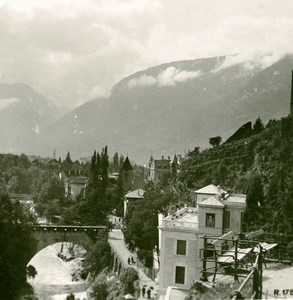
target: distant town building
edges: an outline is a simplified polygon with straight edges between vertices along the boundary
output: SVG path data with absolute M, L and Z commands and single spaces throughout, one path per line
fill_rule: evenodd
M 124 217 L 126 216 L 128 208 L 129 202 L 135 201 L 138 200 L 144 199 L 144 195 L 145 191 L 141 189 L 136 189 L 136 190 L 128 192 L 124 197 Z
M 87 184 L 87 178 L 83 177 L 70 177 L 65 180 L 65 192 L 66 196 L 70 196 L 73 200 L 76 200 L 77 196 L 81 193 L 82 190 L 84 190 Z
M 92 162 L 91 161 L 91 157 L 90 156 L 88 157 L 81 157 L 79 160 L 81 164 L 84 164 Z
M 160 258 L 159 285 L 160 296 L 165 294 L 169 286 L 176 287 L 184 291 L 189 289 L 194 280 L 199 280 L 201 276 L 200 271 L 202 268 L 202 263 L 200 260 L 200 250 L 203 246 L 203 240 L 198 237 L 204 234 L 218 236 L 231 231 L 237 233 L 241 232 L 242 217 L 246 206 L 246 195 L 230 194 L 218 187 L 213 185 L 209 185 L 195 192 L 197 197 L 197 205 L 194 207 L 186 207 L 164 218 L 159 219 L 159 238 L 160 244 L 159 248 Z
M 182 159 L 181 155 L 177 155 L 175 154 L 172 160 L 170 156 L 166 157 L 162 156 L 161 159 L 154 159 L 152 155 L 151 156 L 148 165 L 148 176 L 147 180 L 150 181 L 157 183 L 160 180 L 164 173 L 169 172 L 177 172 L 179 164 L 180 164 Z
M 113 172 L 109 174 L 108 177 L 111 178 L 115 179 L 117 181 L 119 177 L 119 172 Z

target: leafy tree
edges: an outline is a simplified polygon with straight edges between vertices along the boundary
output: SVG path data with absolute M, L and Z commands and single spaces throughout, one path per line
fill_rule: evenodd
M 265 197 L 265 203 L 264 212 L 265 218 L 266 220 L 270 220 L 266 225 L 267 231 L 271 232 L 275 231 L 278 226 L 279 220 L 278 211 L 279 193 L 281 192 L 280 185 L 280 180 L 282 175 L 280 171 L 277 169 L 275 169 L 271 179 L 268 185 Z
M 61 208 L 64 203 L 65 199 L 65 193 L 64 184 L 56 175 L 52 175 L 45 183 L 44 182 L 40 191 L 36 196 L 36 207 L 39 214 L 42 215 L 45 213 L 49 218 L 50 219 L 53 215 L 62 213 L 61 212 Z
M 120 276 L 120 279 L 121 281 L 124 285 L 124 293 L 126 294 L 130 293 L 132 294 L 136 291 L 135 284 L 136 281 L 139 280 L 138 272 L 134 269 L 132 268 L 128 268 L 124 270 Z
M 7 194 L 1 194 L 0 197 L 0 262 L 0 299 L 13 299 L 17 296 L 21 289 L 26 286 L 26 277 L 27 273 L 26 268 L 27 263 L 33 255 L 34 251 L 36 247 L 36 243 L 31 234 L 31 232 L 27 226 L 29 218 L 24 212 L 19 202 L 13 203 Z
M 94 283 L 93 290 L 93 294 L 96 300 L 97 299 L 107 299 L 108 293 L 109 295 L 107 288 L 107 283 L 105 282 L 99 282 L 95 284 Z
M 18 159 L 18 165 L 19 167 L 28 169 L 31 165 L 31 163 L 27 156 L 25 154 L 21 154 Z
M 259 205 L 257 204 L 263 205 L 264 203 L 264 193 L 263 188 L 262 181 L 260 176 L 253 176 L 255 177 L 251 178 L 249 187 L 247 193 L 247 197 L 246 201 L 247 205 L 251 207 L 255 207 Z
M 53 222 L 56 219 L 54 218 L 57 214 L 58 217 L 60 215 L 62 208 L 61 203 L 59 199 L 53 199 L 53 200 L 48 202 L 45 207 L 43 214 L 49 221 Z
M 143 255 L 144 253 L 146 260 L 148 255 L 148 251 L 152 252 L 156 245 L 158 247 L 158 232 L 157 228 L 158 224 L 158 212 L 165 213 L 168 211 L 169 205 L 178 201 L 177 196 L 173 193 L 169 191 L 162 192 L 159 188 L 152 187 L 154 186 L 149 186 L 146 191 L 144 195 L 144 200 L 142 201 L 137 200 L 137 201 L 129 203 L 128 212 L 125 220 L 126 226 L 124 231 L 124 235 L 126 242 L 133 246 L 138 248 Z M 145 250 L 143 253 L 141 250 Z
M 187 157 L 191 158 L 192 157 L 198 155 L 200 152 L 200 147 L 194 147 L 194 150 L 190 151 L 187 152 Z
M 255 176 L 250 179 L 249 189 L 248 187 L 248 189 L 246 199 L 246 210 L 245 210 L 243 219 L 244 225 L 244 230 L 253 230 L 257 229 L 262 225 L 264 221 L 263 216 L 264 194 L 262 182 L 260 176 Z
M 85 271 L 86 273 L 90 272 L 95 275 L 96 274 L 100 273 L 103 269 L 111 266 L 112 257 L 111 256 L 111 250 L 110 246 L 108 242 L 108 234 L 106 233 L 101 233 L 100 237 L 98 239 L 95 244 L 92 248 L 87 254 L 85 260 Z
M 221 144 L 222 140 L 222 137 L 220 136 L 215 136 L 217 137 L 213 137 L 209 138 L 209 143 L 210 143 L 212 147 L 217 147 Z
M 284 218 L 284 223 L 286 228 L 282 231 L 288 234 L 293 234 L 293 214 L 292 216 L 293 208 L 293 178 L 289 176 L 287 184 L 287 187 L 286 192 L 284 196 L 285 196 L 282 202 L 282 207 Z

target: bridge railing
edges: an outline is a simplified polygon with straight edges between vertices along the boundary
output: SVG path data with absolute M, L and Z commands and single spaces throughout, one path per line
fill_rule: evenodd
M 73 232 L 96 232 L 101 230 L 105 230 L 108 228 L 105 226 L 86 226 L 66 225 L 47 225 L 41 224 L 43 225 L 31 225 L 30 227 L 35 231 L 54 231 Z

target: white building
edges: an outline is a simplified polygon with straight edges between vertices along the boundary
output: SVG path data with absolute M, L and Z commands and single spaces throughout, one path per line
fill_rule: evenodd
M 136 190 L 128 192 L 124 197 L 124 217 L 126 216 L 129 203 L 129 202 L 139 200 L 144 199 L 144 195 L 145 191 L 141 189 L 136 189 Z
M 216 236 L 220 236 L 228 231 L 241 232 L 241 226 L 242 216 L 246 206 L 246 195 L 241 195 L 229 194 L 215 186 L 211 185 L 197 191 L 197 207 L 186 207 L 169 216 L 163 218 L 159 227 L 160 249 L 159 292 L 161 296 L 165 295 L 168 287 L 175 287 L 181 290 L 189 290 L 194 280 L 199 280 L 201 276 L 200 271 L 202 268 L 202 263 L 200 260 L 200 250 L 203 246 L 203 239 L 198 238 L 204 234 Z

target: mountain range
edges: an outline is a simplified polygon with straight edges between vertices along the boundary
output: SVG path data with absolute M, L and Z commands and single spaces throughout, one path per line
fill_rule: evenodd
M 66 113 L 66 110 L 57 106 L 51 101 L 42 95 L 33 90 L 30 86 L 22 83 L 10 84 L 5 84 L 1 83 L 0 88 L 0 151 L 16 153 L 24 152 L 33 153 L 34 151 L 34 141 L 39 134 L 43 133 L 43 129 L 58 119 Z
M 47 99 L 25 85 L 0 85 L 0 126 L 5 129 L 0 134 L 0 152 L 14 151 L 52 156 L 55 148 L 58 155 L 64 157 L 68 150 L 74 158 L 78 158 L 91 155 L 95 149 L 99 150 L 107 144 L 111 156 L 115 151 L 129 156 L 131 160 L 141 163 L 147 163 L 152 151 L 154 158 L 163 155 L 183 154 L 196 146 L 205 147 L 209 146 L 209 137 L 220 135 L 225 140 L 244 123 L 255 120 L 259 115 L 265 124 L 269 119 L 278 119 L 289 114 L 291 83 L 291 71 L 293 67 L 293 56 L 287 56 L 268 67 L 262 68 L 258 65 L 243 63 L 224 68 L 220 67 L 227 57 L 223 57 L 178 61 L 160 65 L 132 74 L 114 85 L 109 98 L 99 98 L 85 103 L 62 116 L 63 111 Z

